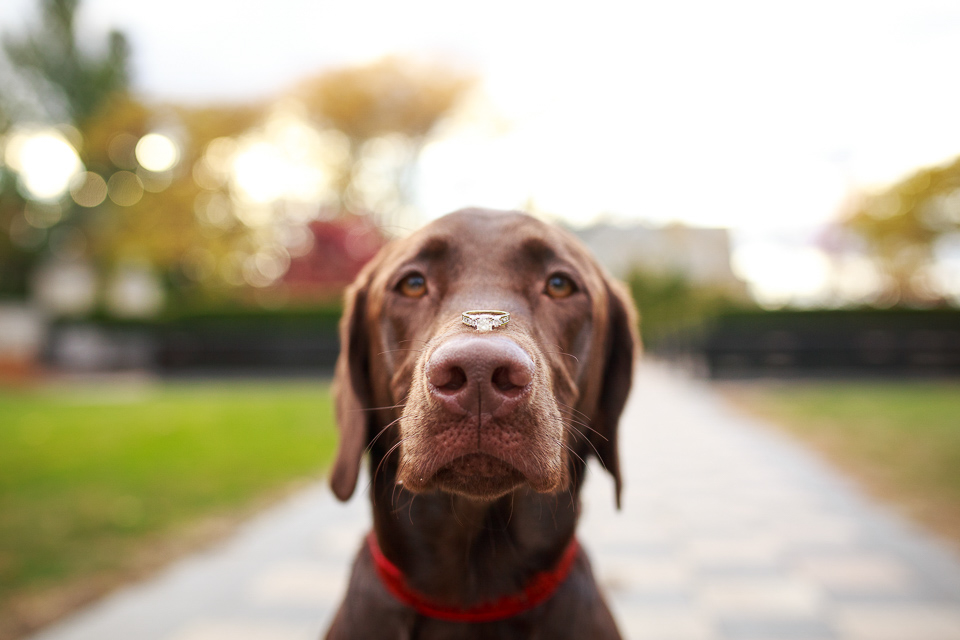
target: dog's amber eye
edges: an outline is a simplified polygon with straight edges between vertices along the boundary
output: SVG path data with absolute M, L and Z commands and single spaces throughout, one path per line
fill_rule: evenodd
M 569 277 L 559 274 L 555 274 L 549 278 L 546 284 L 545 291 L 550 297 L 558 299 L 568 297 L 576 290 L 576 286 Z
M 418 298 L 426 294 L 427 290 L 426 279 L 422 274 L 414 273 L 403 278 L 397 287 L 400 293 L 407 297 Z

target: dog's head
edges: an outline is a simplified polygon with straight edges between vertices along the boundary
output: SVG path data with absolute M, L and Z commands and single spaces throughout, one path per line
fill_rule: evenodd
M 396 480 L 408 490 L 419 493 L 437 489 L 480 499 L 495 499 L 526 483 L 537 492 L 556 492 L 568 488 L 571 467 L 593 453 L 614 477 L 619 503 L 620 479 L 616 426 L 630 388 L 637 341 L 635 309 L 623 286 L 609 279 L 578 240 L 570 234 L 521 213 L 467 209 L 443 217 L 405 239 L 389 244 L 367 265 L 349 289 L 341 328 L 341 352 L 336 368 L 335 393 L 341 441 L 331 480 L 335 495 L 346 501 L 354 491 L 364 450 L 375 439 L 395 446 L 400 455 Z M 509 311 L 509 324 L 483 333 L 461 322 L 461 313 L 475 308 Z

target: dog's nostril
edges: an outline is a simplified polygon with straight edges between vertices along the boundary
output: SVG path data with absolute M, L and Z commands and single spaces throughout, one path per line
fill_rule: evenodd
M 510 367 L 504 366 L 495 369 L 493 373 L 491 381 L 494 387 L 503 394 L 509 396 L 518 395 L 529 382 L 526 376 L 520 374 L 516 371 L 512 371 Z
M 507 367 L 499 367 L 493 372 L 492 381 L 493 385 L 502 392 L 507 392 L 516 387 L 509 379 L 509 371 Z
M 446 381 L 444 384 L 438 385 L 438 388 L 444 391 L 453 392 L 460 390 L 467 383 L 467 376 L 463 369 L 459 367 L 452 367 L 447 372 L 448 376 Z

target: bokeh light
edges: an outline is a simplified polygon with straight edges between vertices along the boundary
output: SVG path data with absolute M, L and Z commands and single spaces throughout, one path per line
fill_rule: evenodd
M 161 133 L 150 133 L 140 138 L 135 147 L 135 157 L 143 168 L 153 172 L 164 172 L 174 167 L 179 160 L 180 154 L 179 148 L 173 140 Z
M 141 181 L 145 191 L 156 193 L 162 192 L 172 184 L 173 180 L 173 170 L 169 170 L 161 172 L 155 172 L 147 170 L 141 167 L 136 170 L 136 174 Z
M 249 204 L 265 204 L 282 200 L 320 204 L 328 194 L 327 157 L 330 150 L 323 135 L 308 123 L 296 103 L 279 105 L 263 127 L 238 139 L 233 150 L 225 144 L 208 147 L 207 160 L 210 168 L 215 172 L 222 172 L 225 164 L 229 168 L 235 195 L 240 201 Z
M 33 227 L 39 229 L 47 229 L 57 224 L 61 219 L 63 214 L 63 210 L 58 202 L 48 202 L 28 201 L 24 209 L 24 216 L 27 222 Z
M 119 171 L 112 175 L 107 184 L 108 197 L 116 204 L 122 206 L 131 206 L 139 202 L 143 195 L 144 191 L 143 185 L 138 176 L 134 173 L 127 171 Z
M 180 263 L 180 267 L 185 276 L 189 279 L 195 282 L 202 282 L 214 275 L 216 268 L 216 258 L 212 252 L 205 248 L 199 247 L 194 247 L 187 251 Z
M 234 160 L 234 171 L 238 187 L 243 196 L 256 203 L 266 203 L 280 198 L 285 191 L 286 173 L 285 161 L 280 150 L 269 143 L 256 141 L 245 145 Z
M 270 247 L 247 257 L 243 262 L 243 278 L 250 285 L 258 288 L 269 286 L 274 283 L 285 274 L 290 264 L 290 255 L 281 247 Z
M 277 232 L 277 236 L 280 243 L 287 251 L 290 256 L 294 258 L 307 255 L 314 247 L 315 239 L 313 234 L 308 227 L 296 225 L 279 226 Z
M 40 247 L 46 238 L 46 229 L 39 229 L 33 226 L 27 221 L 25 216 L 21 215 L 14 217 L 10 224 L 9 230 L 10 238 L 15 245 L 20 248 L 28 251 L 35 250 Z
M 198 220 L 205 226 L 221 229 L 228 229 L 236 223 L 229 198 L 222 193 L 206 191 L 197 195 L 194 202 L 194 211 Z
M 59 199 L 67 190 L 75 175 L 84 170 L 83 166 L 75 149 L 62 133 L 54 129 L 22 130 L 14 132 L 7 141 L 4 155 L 6 163 L 19 175 L 19 183 L 26 197 L 34 199 L 50 201 Z
M 138 141 L 135 136 L 127 132 L 123 132 L 112 137 L 108 145 L 108 156 L 115 166 L 119 168 L 132 171 L 137 168 L 137 161 L 135 153 L 136 147 Z
M 197 185 L 204 189 L 214 191 L 225 185 L 230 177 L 231 163 L 237 149 L 237 143 L 234 139 L 226 137 L 219 137 L 209 142 L 206 147 L 202 158 L 193 165 L 193 178 Z
M 164 296 L 162 287 L 157 276 L 149 266 L 144 264 L 128 264 L 120 267 L 112 276 L 106 289 L 106 302 L 111 311 L 119 317 L 149 317 L 155 315 L 163 306 Z
M 55 258 L 69 262 L 80 261 L 85 257 L 88 246 L 87 238 L 83 230 L 75 226 L 67 224 L 59 226 L 51 231 L 49 241 L 49 246 L 51 253 Z
M 789 304 L 808 306 L 822 300 L 829 289 L 832 273 L 829 256 L 823 250 L 809 246 L 786 247 L 775 242 L 750 242 L 737 247 L 732 256 L 731 265 L 735 273 L 749 282 L 751 293 L 760 304 L 769 307 L 779 307 Z
M 106 181 L 97 173 L 89 172 L 85 172 L 77 175 L 72 181 L 70 187 L 70 192 L 73 199 L 78 205 L 89 208 L 96 207 L 106 199 L 108 190 Z
M 33 285 L 36 299 L 41 308 L 50 312 L 68 315 L 82 314 L 88 312 L 96 302 L 97 288 L 97 275 L 90 265 L 55 260 L 42 264 L 33 275 Z

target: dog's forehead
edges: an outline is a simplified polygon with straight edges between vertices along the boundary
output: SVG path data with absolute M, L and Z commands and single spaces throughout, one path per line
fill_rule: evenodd
M 495 233 L 507 230 L 517 230 L 525 228 L 534 229 L 546 229 L 548 225 L 525 213 L 514 211 L 503 211 L 474 208 L 469 208 L 456 211 L 435 220 L 424 227 L 423 231 L 454 232 L 461 231 Z
M 553 258 L 576 260 L 583 254 L 572 246 L 576 241 L 566 233 L 527 214 L 509 211 L 496 211 L 481 209 L 464 209 L 445 216 L 427 225 L 416 234 L 410 250 L 421 257 L 433 257 L 449 252 L 462 261 L 471 259 L 479 268 L 482 263 L 524 258 L 540 261 Z

